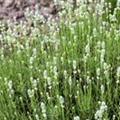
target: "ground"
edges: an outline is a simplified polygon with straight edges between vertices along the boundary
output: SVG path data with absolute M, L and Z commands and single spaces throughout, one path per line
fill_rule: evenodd
M 9 20 L 14 21 L 12 20 L 16 17 L 18 20 L 22 20 L 20 19 L 24 20 L 25 18 L 24 13 L 25 15 L 26 8 L 29 8 L 30 10 L 34 10 L 36 6 L 38 6 L 39 12 L 39 14 L 46 15 L 44 16 L 49 15 L 53 16 L 53 14 L 56 14 L 56 10 L 54 4 L 52 0 L 36 0 L 38 1 L 34 0 L 28 0 L 30 1 L 22 0 L 23 1 L 19 0 L 0 0 L 0 19 L 2 19 L 4 23 L 5 22 L 9 19 Z

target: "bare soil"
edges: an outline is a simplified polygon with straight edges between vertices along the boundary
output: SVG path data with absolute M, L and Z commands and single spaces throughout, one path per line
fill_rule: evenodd
M 0 21 L 1 19 L 4 23 L 5 22 L 9 19 L 11 21 L 13 21 L 15 17 L 18 20 L 25 20 L 25 12 L 26 8 L 30 8 L 29 9 L 34 11 L 35 10 L 35 6 L 37 5 L 39 10 L 39 14 L 46 16 L 47 15 L 55 16 L 55 15 L 57 12 L 56 8 L 54 4 L 53 0 L 0 0 Z

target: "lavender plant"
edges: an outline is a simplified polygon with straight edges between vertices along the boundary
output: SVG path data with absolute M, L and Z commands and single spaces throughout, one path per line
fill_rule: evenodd
M 0 23 L 0 92 L 0 119 L 3 120 L 52 120 L 101 120 L 120 120 L 120 46 L 120 29 L 118 20 L 115 16 L 115 14 L 107 14 L 108 6 L 102 2 L 97 3 L 94 14 L 92 11 L 92 7 L 78 0 L 77 5 L 78 7 L 73 11 L 71 4 L 68 2 L 62 7 L 66 8 L 58 14 L 58 18 L 55 19 L 51 18 L 45 19 L 44 16 L 39 16 L 36 11 L 35 15 L 27 9 L 26 13 L 27 21 L 19 24 L 15 21 L 14 27 L 11 27 L 11 23 L 8 21 L 7 25 Z M 104 15 L 110 20 L 104 19 Z M 114 11 L 120 7 L 118 6 Z M 63 4 L 64 0 L 60 3 Z

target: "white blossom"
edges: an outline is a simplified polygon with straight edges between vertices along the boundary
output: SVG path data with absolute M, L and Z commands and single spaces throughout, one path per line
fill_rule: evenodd
M 80 117 L 79 116 L 75 116 L 74 119 L 75 120 L 80 120 Z
M 47 77 L 47 82 L 50 87 L 51 84 L 51 78 L 49 77 Z
M 120 65 L 117 69 L 117 77 L 120 77 Z
M 9 90 L 10 89 L 12 89 L 12 83 L 11 79 L 8 83 Z
M 119 6 L 120 8 L 120 0 L 117 0 L 117 6 Z
M 41 104 L 42 113 L 46 113 L 46 108 L 44 103 L 42 101 Z
M 63 106 L 64 102 L 64 97 L 60 95 L 59 97 L 59 95 L 57 96 L 61 105 L 61 107 L 64 107 L 64 104 Z
M 35 57 L 30 57 L 30 64 L 33 64 L 34 58 Z
M 28 91 L 28 95 L 30 98 L 34 96 L 34 89 L 28 89 L 27 93 Z
M 95 119 L 98 120 L 102 120 L 103 115 L 106 110 L 107 110 L 107 106 L 105 102 L 104 101 L 102 102 L 101 103 L 100 109 L 96 111 L 95 115 Z
M 102 86 L 101 84 L 101 93 L 103 94 L 104 93 L 104 89 L 105 89 L 103 84 Z
M 38 114 L 35 115 L 36 120 L 40 120 Z
M 89 54 L 90 50 L 90 45 L 88 43 L 85 48 L 85 52 Z
M 47 79 L 47 70 L 44 70 L 43 75 L 44 79 Z
M 70 87 L 72 84 L 72 80 L 71 75 L 68 80 Z
M 73 69 L 76 70 L 77 65 L 75 64 L 77 64 L 75 60 L 73 62 Z
M 100 68 L 97 68 L 96 72 L 97 76 L 100 76 Z
M 53 61 L 54 65 L 57 64 L 57 57 L 53 57 Z

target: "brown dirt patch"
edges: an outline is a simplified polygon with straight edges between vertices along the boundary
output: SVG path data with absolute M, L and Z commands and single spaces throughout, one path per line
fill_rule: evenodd
M 36 5 L 38 10 L 39 10 L 39 14 L 44 15 L 44 16 L 49 15 L 54 16 L 57 12 L 56 8 L 54 4 L 53 0 L 0 0 L 0 21 L 1 19 L 4 23 L 5 22 L 9 19 L 11 21 L 13 21 L 15 17 L 18 20 L 25 20 L 25 12 L 28 7 L 30 11 L 34 11 L 36 9 Z

